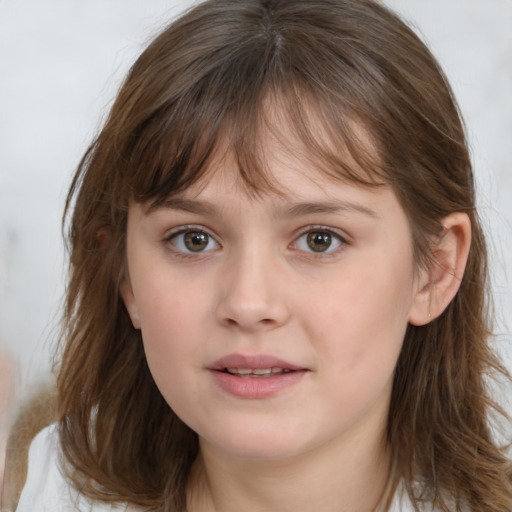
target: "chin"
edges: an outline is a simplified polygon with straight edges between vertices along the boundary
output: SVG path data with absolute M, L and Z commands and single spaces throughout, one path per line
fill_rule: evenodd
M 213 446 L 218 450 L 232 457 L 257 460 L 285 459 L 296 455 L 310 448 L 308 440 L 304 439 L 303 435 L 299 437 L 293 435 L 293 429 L 287 428 L 268 428 L 243 425 L 238 425 L 233 429 L 226 428 L 216 434 L 208 431 L 204 436 L 199 434 L 202 440 Z
M 261 440 L 250 444 L 245 441 L 246 443 L 217 445 L 217 448 L 232 457 L 240 459 L 255 460 L 263 461 L 266 460 L 284 460 L 292 457 L 296 455 L 300 452 L 296 445 L 292 447 L 287 443 L 278 444 L 278 443 L 267 444 L 266 440 Z

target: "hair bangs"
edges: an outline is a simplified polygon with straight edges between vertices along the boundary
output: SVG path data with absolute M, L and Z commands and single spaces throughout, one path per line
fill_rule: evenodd
M 263 83 L 259 91 L 255 91 L 251 101 L 244 101 L 248 96 L 244 91 L 234 109 L 222 109 L 225 99 L 211 93 L 210 102 L 202 98 L 200 105 L 184 99 L 177 104 L 166 106 L 148 118 L 135 133 L 136 142 L 131 146 L 125 181 L 131 192 L 130 199 L 143 203 L 148 202 L 157 207 L 168 198 L 207 178 L 210 173 L 222 166 L 222 161 L 229 153 L 235 158 L 239 172 L 240 182 L 250 195 L 281 192 L 268 164 L 268 156 L 272 153 L 271 146 L 295 159 L 308 162 L 315 169 L 334 180 L 340 180 L 368 187 L 382 186 L 391 180 L 380 163 L 380 153 L 365 124 L 332 102 L 304 90 L 295 84 L 270 87 Z
M 333 180 L 355 184 L 365 187 L 377 187 L 389 183 L 390 179 L 383 166 L 379 146 L 367 121 L 363 120 L 350 106 L 350 101 L 343 98 L 333 98 L 305 86 L 292 84 L 291 88 L 274 95 L 269 101 L 270 105 L 264 108 L 266 129 L 279 143 L 282 148 L 295 158 L 308 161 L 312 167 Z

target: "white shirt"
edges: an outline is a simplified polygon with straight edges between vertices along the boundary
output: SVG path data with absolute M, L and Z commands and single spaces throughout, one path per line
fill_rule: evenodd
M 59 461 L 59 441 L 56 423 L 42 430 L 34 439 L 29 450 L 29 464 L 27 478 L 16 512 L 141 512 L 143 510 L 130 505 L 120 505 L 116 506 L 96 501 L 92 502 L 69 485 L 61 471 Z
M 116 506 L 95 501 L 94 502 L 82 495 L 68 484 L 60 469 L 59 460 L 59 441 L 56 424 L 44 428 L 34 439 L 29 450 L 29 466 L 26 483 L 21 496 L 16 512 L 143 512 L 143 510 L 128 504 Z M 414 507 L 405 495 L 397 495 L 389 512 L 414 512 Z

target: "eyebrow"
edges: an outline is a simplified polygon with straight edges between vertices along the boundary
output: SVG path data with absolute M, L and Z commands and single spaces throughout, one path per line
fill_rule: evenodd
M 335 201 L 321 202 L 306 202 L 294 204 L 287 210 L 287 216 L 298 216 L 317 214 L 348 212 L 357 212 L 373 218 L 379 218 L 379 215 L 373 210 L 360 204 L 348 201 L 340 200 L 333 200 Z
M 285 210 L 286 217 L 297 217 L 316 214 L 330 214 L 344 212 L 354 212 L 362 214 L 372 218 L 379 218 L 379 215 L 373 210 L 361 204 L 343 200 L 332 200 L 334 201 L 306 202 L 295 203 Z M 151 207 L 147 213 L 159 208 L 166 208 L 176 210 L 180 210 L 195 214 L 207 216 L 213 216 L 217 210 L 216 204 L 203 200 L 194 200 L 177 197 L 173 197 L 167 199 L 156 207 Z
M 149 208 L 148 213 L 160 208 L 180 210 L 195 214 L 208 216 L 215 214 L 216 208 L 214 204 L 207 201 L 190 200 L 188 199 L 177 197 L 171 197 L 159 204 Z

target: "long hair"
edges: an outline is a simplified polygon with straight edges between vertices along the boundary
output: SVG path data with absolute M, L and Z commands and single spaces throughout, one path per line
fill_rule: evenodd
M 60 436 L 70 479 L 83 494 L 106 501 L 128 501 L 151 509 L 184 511 L 187 477 L 198 450 L 197 435 L 180 421 L 159 393 L 147 367 L 139 331 L 134 329 L 118 293 L 124 271 L 127 211 L 131 201 L 156 203 L 200 180 L 220 143 L 227 144 L 237 160 L 241 178 L 255 194 L 275 186 L 265 166 L 263 138 L 269 130 L 279 137 L 279 126 L 268 115 L 270 103 L 301 141 L 301 155 L 321 172 L 368 187 L 391 186 L 410 221 L 417 264 L 428 265 L 433 262 L 429 240 L 439 232 L 442 218 L 453 212 L 466 212 L 472 224 L 472 244 L 466 271 L 457 295 L 440 317 L 424 326 L 408 328 L 396 370 L 386 435 L 393 459 L 393 483 L 401 481 L 417 508 L 426 499 L 443 511 L 468 509 L 483 512 L 512 510 L 511 466 L 492 438 L 488 417 L 496 407 L 486 392 L 485 376 L 502 368 L 491 352 L 486 247 L 475 205 L 474 181 L 462 120 L 446 78 L 428 49 L 394 13 L 372 0 L 208 0 L 189 11 L 166 28 L 141 55 L 128 74 L 104 126 L 81 161 L 73 180 L 66 207 L 70 263 L 59 378 Z M 361 136 L 361 128 L 372 139 L 372 152 Z

